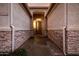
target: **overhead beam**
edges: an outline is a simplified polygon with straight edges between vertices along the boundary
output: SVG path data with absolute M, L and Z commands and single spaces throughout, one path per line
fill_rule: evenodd
M 31 9 L 48 9 L 48 7 L 44 7 L 40 6 L 42 7 L 28 7 Z
M 29 15 L 31 17 L 32 19 L 32 17 L 31 13 L 27 4 L 23 3 L 19 3 L 25 10 Z
M 50 7 L 49 7 L 47 12 L 45 16 L 46 17 L 50 14 L 53 9 L 54 11 L 54 6 L 58 4 L 56 3 L 51 3 Z

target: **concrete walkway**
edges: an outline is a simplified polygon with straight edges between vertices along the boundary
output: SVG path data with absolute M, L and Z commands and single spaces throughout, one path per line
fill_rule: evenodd
M 64 54 L 58 49 L 60 48 L 57 48 L 55 44 L 54 44 L 49 41 L 47 41 L 49 40 L 41 35 L 35 35 L 34 38 L 32 38 L 26 41 L 21 48 L 24 48 L 27 52 L 28 56 L 50 56 L 55 55 L 53 56 L 60 55 L 60 56 Z

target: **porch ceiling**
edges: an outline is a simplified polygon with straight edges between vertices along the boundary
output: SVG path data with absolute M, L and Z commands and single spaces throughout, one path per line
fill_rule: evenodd
M 50 5 L 50 3 L 28 3 L 28 7 L 31 9 L 43 9 L 41 8 L 45 9 L 43 8 L 47 9 L 48 9 L 48 8 Z

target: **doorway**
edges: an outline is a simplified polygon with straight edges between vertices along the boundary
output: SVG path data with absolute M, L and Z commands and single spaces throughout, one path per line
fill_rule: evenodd
M 33 28 L 34 34 L 42 34 L 42 21 L 44 17 L 44 15 L 40 13 L 34 13 L 33 16 Z
M 36 34 L 41 34 L 42 32 L 42 23 L 41 18 L 36 18 L 38 19 L 33 20 L 33 26 L 35 35 Z

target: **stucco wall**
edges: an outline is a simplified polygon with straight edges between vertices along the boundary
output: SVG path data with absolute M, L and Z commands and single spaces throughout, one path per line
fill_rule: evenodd
M 23 8 L 21 8 L 23 7 L 18 4 L 13 4 L 13 13 L 12 11 L 13 15 L 13 25 L 15 26 L 15 30 L 30 30 L 30 18 L 28 14 Z
M 10 26 L 10 17 L 9 19 L 10 13 L 9 14 L 10 8 L 10 6 L 9 8 L 10 4 L 4 3 L 2 4 L 1 2 L 0 7 L 0 29 L 4 28 L 3 29 L 3 30 L 6 29 L 8 29 Z
M 79 4 L 77 3 L 73 4 L 68 4 L 68 27 L 67 25 L 68 29 L 76 29 L 77 30 L 78 29 L 79 31 Z
M 57 6 L 51 13 L 48 18 L 48 30 L 52 30 L 57 29 L 58 30 L 59 29 L 63 29 L 64 23 L 64 4 L 61 4 Z

